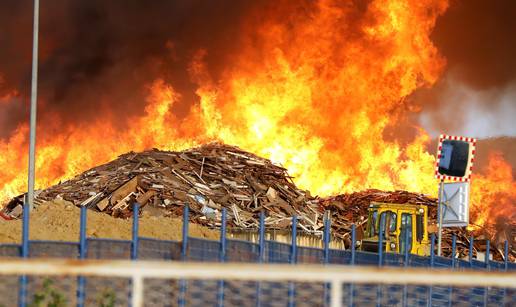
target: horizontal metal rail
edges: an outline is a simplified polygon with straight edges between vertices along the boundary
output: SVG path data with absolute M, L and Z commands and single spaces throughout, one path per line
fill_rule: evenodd
M 398 268 L 330 265 L 313 265 L 226 263 L 158 261 L 92 260 L 34 259 L 4 258 L 0 262 L 0 275 L 56 275 L 126 277 L 177 279 L 183 278 L 205 280 L 218 280 L 222 279 L 233 280 L 289 281 L 359 283 L 402 284 L 429 285 L 480 286 L 503 287 L 512 288 L 516 287 L 516 272 L 506 272 L 454 271 L 434 269 Z

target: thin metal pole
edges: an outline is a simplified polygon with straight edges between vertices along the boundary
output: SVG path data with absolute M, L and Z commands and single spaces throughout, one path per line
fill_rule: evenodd
M 351 256 L 350 263 L 351 265 L 355 265 L 355 261 L 356 255 L 355 256 L 356 250 L 356 225 L 352 223 L 351 234 Z M 350 283 L 349 286 L 349 299 L 348 306 L 352 307 L 353 305 L 354 307 L 354 283 Z
M 187 204 L 184 205 L 183 212 L 182 238 L 181 253 L 181 260 L 186 262 L 187 256 L 187 248 L 188 234 L 189 212 L 189 208 Z M 178 306 L 185 306 L 186 302 L 186 298 L 187 282 L 185 279 L 179 279 L 179 288 Z
M 21 256 L 23 258 L 28 258 L 29 256 L 29 206 L 26 202 L 23 207 L 22 233 L 22 237 Z M 19 291 L 19 299 L 18 306 L 22 307 L 26 306 L 27 300 L 27 285 L 28 281 L 26 275 L 22 275 L 19 280 L 20 284 Z
M 469 257 L 470 267 L 473 267 L 473 254 L 474 242 L 474 238 L 472 235 L 470 238 L 469 253 Z
M 330 228 L 331 224 L 330 220 L 328 216 L 326 216 L 324 220 L 324 228 L 323 237 L 324 235 L 323 242 L 324 246 L 323 247 L 323 260 L 324 264 L 328 264 L 329 260 L 329 254 L 330 234 Z
M 259 247 L 258 245 L 259 251 L 258 260 L 259 264 L 264 262 L 265 250 L 265 215 L 263 209 L 260 213 L 259 226 Z M 261 306 L 261 288 L 262 284 L 259 280 L 256 285 L 256 305 L 257 307 Z
M 132 232 L 131 259 L 135 261 L 138 257 L 139 235 L 139 204 L 134 202 L 133 207 L 133 219 Z
M 454 234 L 452 238 L 452 243 L 451 262 L 452 260 L 451 270 L 454 270 L 455 268 L 456 263 L 455 259 L 456 249 L 456 235 Z M 452 304 L 453 300 L 453 286 L 450 285 L 449 289 L 448 306 L 450 307 L 454 304 Z
M 350 264 L 353 265 L 355 264 L 356 252 L 356 225 L 354 224 L 352 224 L 351 233 L 352 240 L 351 241 L 351 257 Z
M 490 269 L 490 240 L 487 240 L 486 243 L 486 247 L 485 262 L 486 270 L 489 271 Z M 487 306 L 489 302 L 489 287 L 485 287 L 484 290 L 484 306 Z
M 30 125 L 29 155 L 28 176 L 28 203 L 31 210 L 34 206 L 34 197 L 35 175 L 35 153 L 36 131 L 37 98 L 38 67 L 38 48 L 39 26 L 39 0 L 34 0 L 34 9 L 33 32 L 32 68 L 31 93 Z
M 380 268 L 383 264 L 383 237 L 382 224 L 383 222 L 381 217 L 380 219 L 379 235 L 378 246 L 378 265 Z M 382 303 L 381 304 L 382 298 L 382 285 L 378 283 L 377 288 L 377 302 L 376 307 L 381 307 Z
M 435 259 L 435 234 L 432 234 L 431 237 L 430 259 L 430 266 L 433 270 L 434 267 Z M 428 293 L 428 297 L 427 306 L 431 307 L 432 306 L 433 294 L 433 287 L 431 286 L 429 286 Z
M 187 254 L 187 250 L 188 244 L 187 246 L 188 238 L 188 234 L 189 214 L 189 209 L 188 205 L 185 205 L 183 210 L 183 214 L 182 243 L 181 254 L 183 262 L 185 259 L 186 261 Z
M 80 225 L 79 248 L 79 259 L 86 259 L 86 234 L 87 210 L 86 206 L 82 206 L 80 210 Z M 85 284 L 86 280 L 84 276 L 78 276 L 77 297 L 77 307 L 81 307 L 84 306 L 85 294 Z
M 410 246 L 409 241 L 409 230 L 407 225 L 404 236 L 405 234 L 404 259 L 404 268 L 408 267 L 409 263 Z M 408 288 L 407 284 L 404 284 L 403 291 L 402 306 L 404 307 L 408 306 Z
M 324 217 L 324 223 L 323 242 L 324 246 L 323 247 L 323 263 L 328 265 L 329 261 L 329 251 L 330 235 L 331 223 L 330 216 L 331 216 L 329 211 L 326 211 Z M 330 283 L 325 283 L 324 286 L 324 306 L 328 306 L 330 301 Z
M 226 208 L 223 208 L 222 211 L 220 234 L 220 240 L 219 261 L 221 262 L 225 262 L 226 260 Z M 218 289 L 217 298 L 218 304 L 216 305 L 220 307 L 224 306 L 224 293 L 225 283 L 223 279 L 218 281 Z
M 259 229 L 259 261 L 261 264 L 264 260 L 265 252 L 265 215 L 263 211 L 260 212 Z
M 291 248 L 290 263 L 292 264 L 296 264 L 297 262 L 297 216 L 294 215 L 292 218 L 291 225 L 292 229 Z M 295 285 L 293 282 L 289 282 L 288 297 L 288 306 L 291 307 L 295 306 L 295 293 L 296 295 Z
M 442 233 L 443 213 L 443 205 L 444 199 L 443 201 L 444 184 L 444 180 L 441 180 L 440 183 L 439 195 L 438 204 L 438 221 L 439 219 L 438 228 L 438 250 L 437 255 L 441 257 L 442 247 Z

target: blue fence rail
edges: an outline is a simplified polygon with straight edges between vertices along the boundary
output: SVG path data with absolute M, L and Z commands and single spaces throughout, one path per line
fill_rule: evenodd
M 139 214 L 133 214 L 132 240 L 119 240 L 96 238 L 87 238 L 86 233 L 86 220 L 87 211 L 85 207 L 81 208 L 79 242 L 41 241 L 29 240 L 29 218 L 28 206 L 24 206 L 22 244 L 0 244 L 0 257 L 46 257 L 92 259 L 109 259 L 201 261 L 279 263 L 297 263 L 359 265 L 442 268 L 457 270 L 466 268 L 489 271 L 494 270 L 515 270 L 516 264 L 508 262 L 508 245 L 506 241 L 504 250 L 505 262 L 490 261 L 488 252 L 483 262 L 474 259 L 470 249 L 469 260 L 439 257 L 434 254 L 435 237 L 431 238 L 431 257 L 411 255 L 406 247 L 403 254 L 383 252 L 379 247 L 379 254 L 355 250 L 356 232 L 353 224 L 351 235 L 351 248 L 347 250 L 330 249 L 330 220 L 324 219 L 323 249 L 296 245 L 297 235 L 297 217 L 292 217 L 292 242 L 287 244 L 265 239 L 264 213 L 260 214 L 259 238 L 258 243 L 240 240 L 226 239 L 226 210 L 222 210 L 222 220 L 220 230 L 220 241 L 188 237 L 189 209 L 185 207 L 183 218 L 182 241 L 171 241 L 140 237 L 138 228 L 139 222 Z M 348 304 L 353 306 L 356 295 L 365 291 L 376 293 L 376 302 L 387 302 L 391 293 L 401 293 L 404 302 L 410 300 L 427 304 L 451 304 L 453 296 L 460 296 L 464 289 L 456 289 L 449 287 L 384 286 L 380 285 L 370 286 L 349 284 Z M 494 289 L 475 288 L 467 290 L 464 297 L 469 301 L 473 298 L 486 304 L 502 301 L 508 295 L 514 300 L 514 291 L 501 291 Z M 19 279 L 18 306 L 27 306 L 27 290 L 28 278 L 22 275 Z M 87 287 L 85 278 L 80 276 L 77 280 L 77 306 L 84 306 Z M 228 290 L 225 281 L 217 281 L 215 301 L 222 307 L 225 295 Z M 177 304 L 184 307 L 187 297 L 187 282 L 180 280 Z M 296 283 L 287 283 L 286 288 L 288 306 L 295 306 Z M 263 283 L 255 282 L 257 306 L 264 290 Z M 329 297 L 329 285 L 322 285 L 322 292 L 326 302 Z M 452 243 L 453 255 L 455 255 L 456 241 L 454 236 Z M 138 213 L 139 207 L 135 203 L 133 210 Z M 473 237 L 469 243 L 473 245 Z M 379 246 L 383 246 L 380 238 Z

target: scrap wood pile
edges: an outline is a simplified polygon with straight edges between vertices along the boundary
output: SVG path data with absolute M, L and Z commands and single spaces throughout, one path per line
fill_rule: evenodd
M 265 224 L 271 228 L 287 228 L 290 224 L 290 217 L 296 215 L 300 217 L 299 227 L 307 231 L 315 231 L 322 227 L 321 219 L 314 200 L 307 191 L 300 190 L 294 185 L 285 168 L 275 165 L 269 161 L 235 147 L 216 143 L 211 143 L 200 147 L 180 152 L 153 150 L 137 153 L 132 152 L 122 155 L 115 160 L 87 171 L 76 177 L 47 189 L 38 194 L 37 201 L 44 201 L 60 198 L 70 201 L 79 206 L 85 206 L 119 217 L 128 217 L 132 215 L 132 203 L 137 202 L 143 211 L 148 210 L 154 214 L 174 216 L 181 216 L 185 205 L 189 205 L 191 222 L 214 227 L 220 225 L 221 212 L 223 207 L 227 209 L 229 225 L 244 228 L 258 228 L 260 211 L 264 210 L 266 214 Z
M 432 231 L 436 231 L 437 217 L 437 199 L 426 195 L 402 191 L 387 192 L 374 189 L 335 196 L 320 200 L 322 207 L 331 212 L 333 231 L 346 241 L 346 246 L 350 245 L 351 229 L 353 222 L 357 225 L 358 234 L 365 229 L 365 225 L 367 221 L 367 212 L 370 202 L 377 202 L 403 204 L 405 203 L 426 205 L 428 209 L 430 227 Z M 455 233 L 456 236 L 456 257 L 461 258 L 465 258 L 469 256 L 470 239 L 473 234 L 464 227 L 454 227 L 452 228 L 443 228 L 443 232 L 442 251 L 444 256 L 450 257 L 452 252 L 452 238 Z M 514 241 L 516 228 L 516 225 L 509 225 L 502 231 L 498 231 L 494 242 L 491 242 L 490 249 L 491 254 L 495 260 L 504 260 L 503 244 L 506 239 Z M 485 253 L 487 246 L 486 235 L 477 235 L 473 241 L 473 254 L 475 257 L 480 253 Z M 509 252 L 509 261 L 516 261 L 516 242 L 512 242 Z
M 333 237 L 344 240 L 346 247 L 350 246 L 351 224 L 356 223 L 359 231 L 366 227 L 368 206 L 372 202 L 423 204 L 429 206 L 430 222 L 435 224 L 437 200 L 421 194 L 403 191 L 385 192 L 377 190 L 369 190 L 325 198 L 312 197 L 309 192 L 298 189 L 285 169 L 269 161 L 235 147 L 217 143 L 212 143 L 180 152 L 152 150 L 139 153 L 129 152 L 115 160 L 87 171 L 71 179 L 39 192 L 36 199 L 36 205 L 48 200 L 61 199 L 118 217 L 132 217 L 132 203 L 139 202 L 141 211 L 154 215 L 180 217 L 186 204 L 190 209 L 190 220 L 195 223 L 215 228 L 220 225 L 222 207 L 227 209 L 229 227 L 248 229 L 258 229 L 259 213 L 263 210 L 266 216 L 265 223 L 268 229 L 289 229 L 292 215 L 298 216 L 298 227 L 308 233 L 320 235 L 323 228 L 323 215 L 325 211 L 331 212 Z M 443 251 L 446 256 L 451 253 L 452 233 L 457 234 L 457 250 L 460 258 L 468 255 L 470 233 L 463 228 L 444 228 Z M 20 217 L 22 196 L 14 199 L 7 206 L 2 218 Z M 500 244 L 491 244 L 491 254 L 500 261 L 502 249 Z M 475 240 L 474 255 L 486 249 L 485 240 Z M 516 252 L 513 244 L 510 252 L 512 260 L 516 259 Z M 507 238 L 515 238 L 510 233 Z

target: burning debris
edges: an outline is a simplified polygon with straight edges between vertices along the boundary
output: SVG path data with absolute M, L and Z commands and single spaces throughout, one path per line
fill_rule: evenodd
M 306 191 L 300 190 L 294 185 L 285 168 L 273 164 L 269 161 L 231 146 L 215 143 L 211 143 L 200 147 L 180 152 L 172 152 L 153 150 L 137 153 L 128 153 L 111 162 L 94 168 L 68 181 L 63 182 L 43 191 L 37 196 L 36 203 L 59 198 L 72 202 L 78 206 L 84 206 L 111 214 L 117 217 L 127 217 L 132 215 L 131 203 L 137 201 L 143 209 L 159 215 L 180 216 L 186 203 L 192 213 L 192 221 L 196 223 L 211 226 L 219 225 L 222 207 L 227 208 L 230 225 L 245 228 L 256 228 L 258 224 L 258 215 L 261 210 L 267 211 L 266 226 L 274 228 L 286 228 L 290 223 L 290 216 L 295 215 L 302 217 L 298 226 L 307 231 L 315 231 L 323 227 L 316 200 Z
M 378 190 L 369 190 L 325 198 L 312 197 L 308 191 L 298 189 L 284 168 L 264 159 L 235 147 L 218 143 L 212 143 L 180 152 L 153 150 L 136 153 L 132 152 L 122 155 L 115 160 L 87 171 L 71 179 L 39 192 L 36 199 L 36 205 L 57 199 L 61 199 L 118 217 L 124 218 L 132 216 L 132 203 L 138 202 L 141 210 L 151 215 L 180 217 L 186 204 L 190 209 L 190 219 L 194 223 L 214 228 L 220 226 L 222 207 L 227 209 L 228 223 L 233 229 L 256 230 L 259 224 L 259 213 L 265 211 L 265 223 L 268 229 L 289 229 L 292 215 L 298 216 L 298 226 L 304 233 L 320 235 L 323 228 L 323 216 L 325 211 L 331 211 L 333 237 L 343 241 L 349 249 L 351 227 L 354 222 L 357 226 L 359 236 L 367 221 L 367 210 L 371 202 L 422 204 L 428 206 L 430 223 L 435 225 L 437 200 L 429 196 L 402 191 L 386 192 Z M 468 255 L 470 233 L 465 228 L 445 228 L 443 238 L 443 254 L 448 257 L 451 253 L 452 235 L 457 234 L 457 256 L 461 258 Z M 6 207 L 2 216 L 7 219 L 21 216 L 21 197 L 12 200 Z M 503 256 L 502 240 L 495 240 L 491 247 L 491 252 L 495 259 L 501 260 Z M 474 256 L 486 249 L 485 239 L 475 241 Z M 515 259 L 516 251 L 511 249 L 511 262 Z M 510 239 L 515 236 L 510 233 L 500 232 Z

